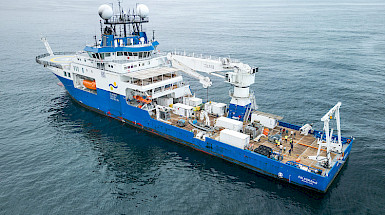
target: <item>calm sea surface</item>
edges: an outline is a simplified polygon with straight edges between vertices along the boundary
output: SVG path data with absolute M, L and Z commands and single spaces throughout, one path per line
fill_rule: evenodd
M 39 0 L 31 1 L 5 0 L 0 9 L 0 193 L 0 214 L 385 214 L 385 188 L 385 20 L 385 2 L 381 1 L 212 1 L 140 1 L 150 7 L 150 22 L 146 27 L 150 34 L 155 29 L 155 37 L 161 44 L 159 48 L 164 51 L 175 50 L 236 58 L 260 68 L 253 88 L 260 110 L 283 116 L 285 121 L 296 124 L 313 123 L 317 129 L 322 129 L 321 117 L 337 102 L 341 101 L 342 134 L 347 137 L 354 136 L 355 140 L 349 160 L 326 194 L 320 196 L 257 174 L 248 170 L 130 127 L 82 108 L 73 102 L 65 89 L 57 85 L 58 81 L 47 69 L 35 63 L 35 56 L 47 52 L 39 39 L 41 33 L 47 37 L 54 51 L 75 51 L 83 49 L 86 42 L 92 43 L 94 35 L 100 32 L 97 7 L 106 1 L 96 0 L 79 1 Z M 228 85 L 218 78 L 211 77 L 215 82 L 210 91 L 210 99 L 228 103 Z M 205 92 L 197 81 L 186 77 L 199 97 L 205 98 Z M 136 2 L 125 0 L 122 5 L 133 8 Z

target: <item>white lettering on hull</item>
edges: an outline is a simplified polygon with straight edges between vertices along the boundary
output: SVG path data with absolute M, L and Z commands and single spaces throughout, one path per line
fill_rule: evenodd
M 302 176 L 298 176 L 298 177 L 301 181 L 311 185 L 315 185 L 319 183 L 318 182 L 314 180 L 307 178 L 306 178 Z

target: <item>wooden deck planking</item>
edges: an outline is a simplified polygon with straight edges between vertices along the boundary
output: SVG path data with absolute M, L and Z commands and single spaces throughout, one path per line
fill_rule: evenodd
M 324 170 L 325 169 L 315 165 L 316 161 L 309 159 L 308 160 L 308 156 L 316 156 L 318 147 L 317 140 L 313 135 L 301 135 L 300 132 L 292 129 L 285 128 L 285 130 L 288 130 L 288 141 L 282 141 L 285 148 L 286 146 L 286 150 L 282 152 L 283 158 L 282 162 L 285 163 L 288 161 L 295 161 L 299 158 L 301 159 L 298 163 L 320 169 Z M 269 142 L 267 137 L 261 137 L 259 142 L 253 141 L 255 140 L 250 140 L 251 151 L 253 150 L 261 145 L 267 146 L 273 149 L 273 151 L 278 152 L 281 150 L 273 143 Z M 176 123 L 180 119 L 184 119 L 186 122 L 186 126 L 180 128 L 190 131 L 194 130 L 192 129 L 199 130 L 188 123 L 189 119 L 172 113 L 171 116 L 171 124 L 178 127 Z M 291 133 L 291 131 L 295 132 L 296 134 L 295 138 L 293 140 L 293 150 L 289 156 L 290 142 L 290 138 L 294 137 Z M 268 135 L 273 135 L 279 133 L 281 128 L 283 129 L 284 127 L 278 126 L 270 131 Z M 210 120 L 212 127 L 214 124 L 214 122 L 217 117 L 210 115 Z M 219 136 L 219 132 L 214 130 L 212 137 L 214 139 Z M 326 151 L 321 151 L 320 156 L 326 156 Z M 335 153 L 331 153 L 332 159 L 337 155 Z M 201 120 L 197 119 L 198 121 L 203 123 Z

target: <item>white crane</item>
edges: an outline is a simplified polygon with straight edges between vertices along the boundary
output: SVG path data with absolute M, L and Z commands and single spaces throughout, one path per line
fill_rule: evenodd
M 342 102 L 338 102 L 334 107 L 330 109 L 328 113 L 325 114 L 321 119 L 324 123 L 324 127 L 323 129 L 326 141 L 323 140 L 322 136 L 317 140 L 319 145 L 318 149 L 317 154 L 316 156 L 309 156 L 309 159 L 312 159 L 317 161 L 321 163 L 325 166 L 329 168 L 331 164 L 331 158 L 330 153 L 331 151 L 339 153 L 342 153 L 341 131 L 340 124 L 340 117 L 339 110 Z M 330 130 L 330 128 L 329 123 L 332 118 L 333 120 L 333 114 L 336 121 L 336 125 L 338 134 L 338 137 L 337 142 L 333 137 L 333 129 Z M 321 147 L 326 147 L 326 153 L 327 157 L 320 156 Z
M 250 93 L 249 86 L 255 83 L 255 73 L 258 72 L 258 68 L 252 68 L 248 65 L 240 62 L 234 62 L 227 58 L 220 58 L 216 59 L 190 56 L 185 55 L 187 54 L 168 53 L 167 57 L 171 62 L 173 67 L 180 69 L 184 72 L 200 80 L 204 88 L 210 87 L 212 83 L 208 77 L 203 76 L 195 71 L 198 71 L 217 76 L 225 79 L 225 82 L 230 83 L 235 88 L 229 93 L 232 98 L 229 108 L 229 117 L 238 119 L 240 120 L 247 119 L 252 110 L 257 110 L 254 94 Z M 215 72 L 227 71 L 224 76 L 215 73 Z
M 46 49 L 50 56 L 53 56 L 54 54 L 46 38 L 47 37 L 43 37 L 42 35 L 41 40 L 44 44 Z
M 209 77 L 206 77 L 196 72 L 191 68 L 185 65 L 181 62 L 172 58 L 172 55 L 169 53 L 167 57 L 168 57 L 169 60 L 171 60 L 173 68 L 174 67 L 180 69 L 187 74 L 199 80 L 200 82 L 203 86 L 203 88 L 207 88 L 213 85 Z

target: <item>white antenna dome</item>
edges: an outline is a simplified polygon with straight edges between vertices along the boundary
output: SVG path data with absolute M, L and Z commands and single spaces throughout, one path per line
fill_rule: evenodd
M 137 14 L 142 18 L 144 18 L 148 16 L 149 12 L 149 10 L 147 6 L 143 4 L 138 4 L 137 7 Z
M 113 10 L 112 10 L 111 6 L 104 4 L 100 6 L 98 10 L 99 16 L 103 19 L 107 20 L 111 18 L 113 14 Z

